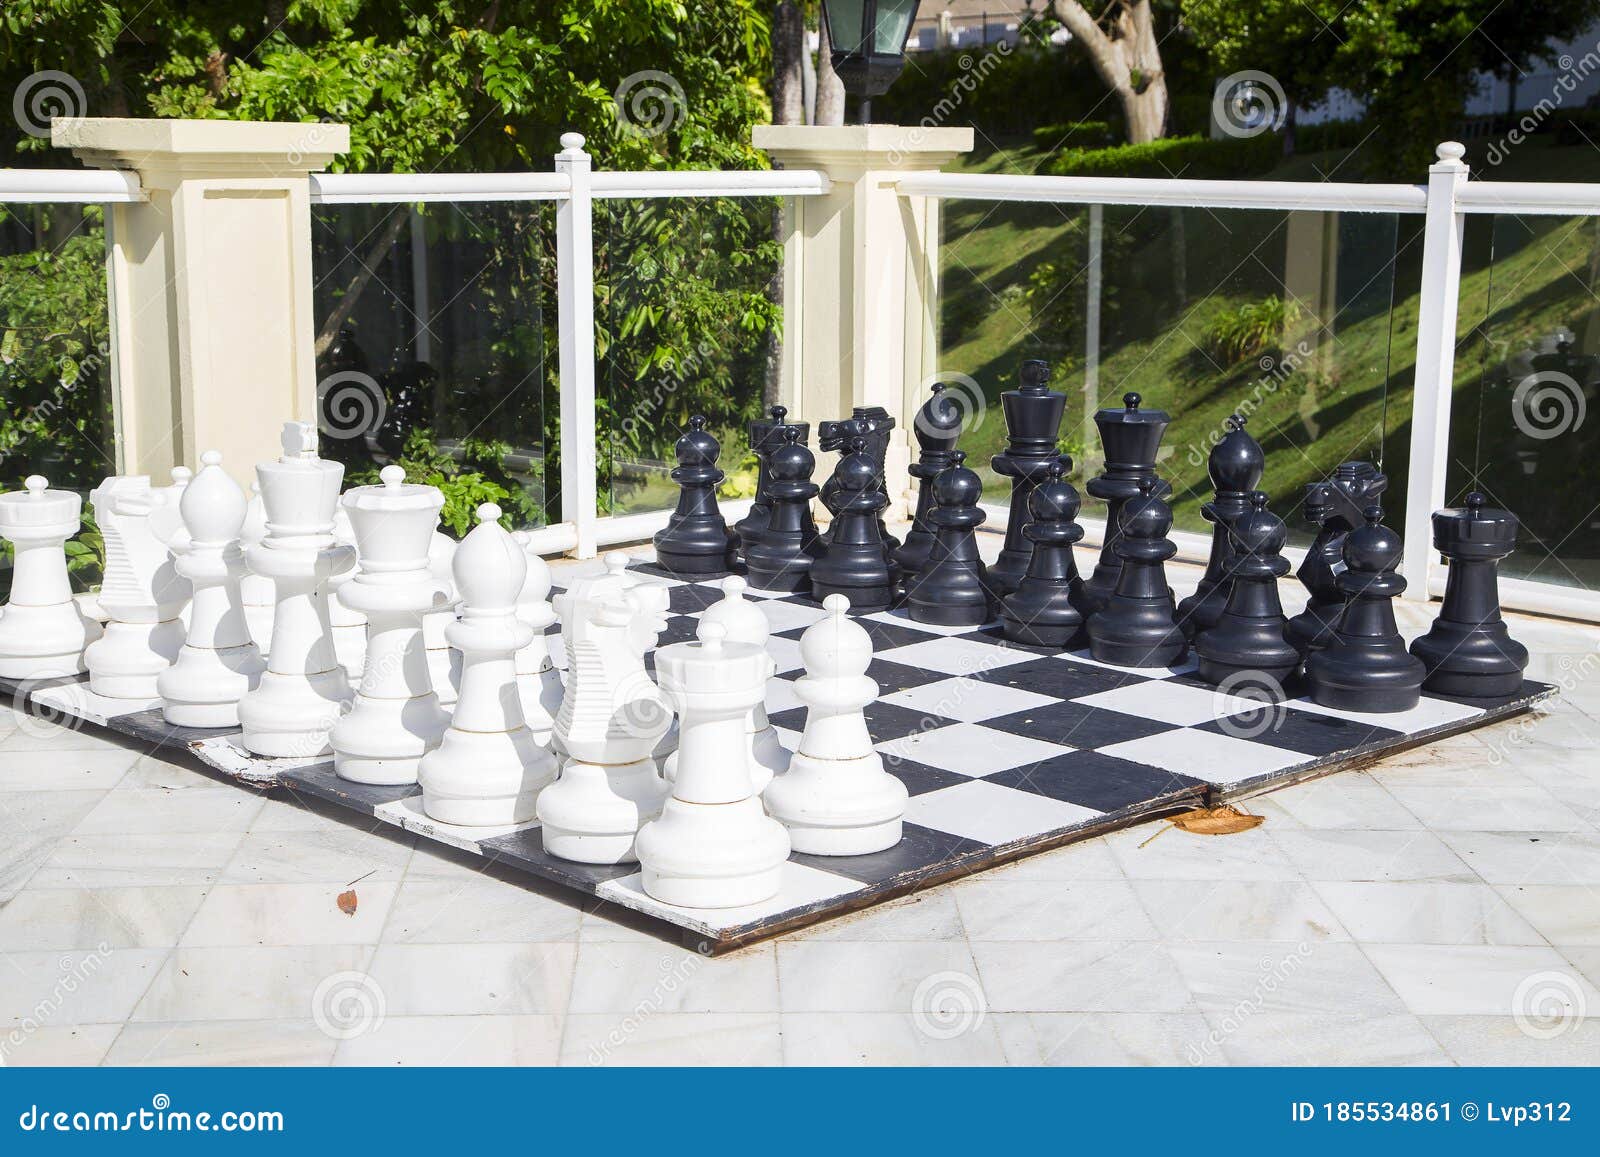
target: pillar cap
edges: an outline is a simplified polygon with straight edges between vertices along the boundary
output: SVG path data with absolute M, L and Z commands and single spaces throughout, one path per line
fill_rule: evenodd
M 854 164 L 875 169 L 927 170 L 937 168 L 974 147 L 974 130 L 969 127 L 934 127 L 873 124 L 845 126 L 787 125 L 760 125 L 753 128 L 752 143 L 785 164 L 795 167 Z
M 142 174 L 177 173 L 187 177 L 219 175 L 268 178 L 301 175 L 326 168 L 334 157 L 349 150 L 349 126 L 325 122 L 277 122 L 132 118 L 58 117 L 51 124 L 51 141 L 55 147 L 72 149 L 79 158 L 93 167 L 133 169 Z

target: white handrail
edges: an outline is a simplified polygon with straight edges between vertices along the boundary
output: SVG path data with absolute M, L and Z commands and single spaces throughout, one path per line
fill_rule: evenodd
M 0 202 L 23 203 L 119 203 L 140 202 L 146 200 L 137 175 L 133 172 L 116 170 L 6 169 L 0 169 Z
M 311 202 L 322 204 L 357 203 L 391 203 L 546 200 L 562 199 L 570 193 L 571 184 L 567 174 L 559 172 L 520 172 L 515 173 L 457 174 L 310 174 Z
M 1600 184 L 1557 182 L 1544 183 L 1471 181 L 1458 188 L 1454 203 L 1459 211 L 1470 213 L 1501 213 L 1525 215 L 1600 215 Z
M 593 193 L 598 198 L 788 196 L 805 196 L 827 193 L 831 182 L 823 172 L 812 170 L 779 170 L 775 171 L 707 170 L 702 171 L 658 170 L 633 172 L 596 172 L 593 177 Z
M 1421 185 L 1380 184 L 1077 177 L 987 174 L 921 173 L 900 178 L 896 186 L 901 195 L 1010 201 L 1251 209 L 1422 213 L 1426 207 L 1426 196 Z

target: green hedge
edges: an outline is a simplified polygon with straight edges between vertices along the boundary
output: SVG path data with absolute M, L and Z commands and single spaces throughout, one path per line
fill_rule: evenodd
M 1260 175 L 1273 169 L 1282 159 L 1282 140 L 1277 135 L 1265 133 L 1255 137 L 1211 139 L 1196 136 L 1168 138 L 1146 143 L 1099 149 L 1070 148 L 1062 151 L 1049 160 L 1047 170 L 1054 175 L 1112 177 L 1179 177 L 1187 179 L 1235 179 Z
M 1048 150 L 1070 148 L 1104 148 L 1119 144 L 1123 135 L 1120 125 L 1115 126 L 1109 122 L 1096 120 L 1070 123 L 1054 123 L 1041 126 L 1032 131 L 1033 144 L 1038 148 Z

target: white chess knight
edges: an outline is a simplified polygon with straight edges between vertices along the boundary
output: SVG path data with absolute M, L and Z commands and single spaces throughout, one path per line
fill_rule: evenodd
M 447 592 L 429 571 L 428 547 L 445 499 L 436 487 L 404 483 L 404 469 L 393 464 L 380 471 L 381 485 L 351 488 L 342 499 L 359 555 L 359 570 L 341 589 L 342 602 L 365 620 L 369 637 L 361 683 L 351 711 L 336 723 L 330 735 L 337 775 L 356 782 L 390 785 L 416 783 L 421 758 L 437 746 L 450 721 L 432 688 L 422 634 L 422 613 L 447 602 Z
M 25 491 L 0 494 L 0 535 L 14 544 L 13 580 L 9 601 L 0 617 L 0 677 L 27 680 L 74 675 L 84 671 L 83 651 L 102 634 L 99 624 L 85 616 L 72 595 L 66 566 L 65 543 L 81 529 L 81 498 L 73 492 L 50 490 L 46 478 L 34 474 L 25 480 Z
M 701 622 L 698 641 L 668 645 L 656 651 L 656 665 L 662 688 L 680 715 L 679 772 L 660 816 L 642 827 L 636 842 L 644 892 L 661 902 L 695 908 L 727 908 L 763 902 L 778 893 L 791 839 L 782 825 L 768 817 L 752 788 L 745 760 L 729 757 L 746 751 L 749 711 L 762 700 L 775 667 L 772 658 L 756 643 L 730 641 L 722 623 Z
M 274 583 L 268 578 L 250 571 L 246 562 L 247 569 L 240 582 L 240 598 L 252 640 L 263 657 L 269 654 L 275 597 Z M 253 481 L 245 518 L 239 534 L 240 547 L 247 557 L 250 549 L 261 542 L 266 532 L 265 508 L 261 498 L 259 481 Z
M 738 576 L 728 576 L 720 583 L 725 597 L 707 609 L 700 618 L 701 625 L 712 621 L 726 628 L 728 641 L 750 643 L 765 649 L 770 635 L 770 624 L 758 605 L 744 596 L 747 580 Z M 753 790 L 759 795 L 776 774 L 780 774 L 789 767 L 790 754 L 783 748 L 775 728 L 769 722 L 764 701 L 752 707 L 746 726 L 747 751 Z M 669 782 L 676 778 L 677 752 L 665 760 L 664 771 Z
M 670 724 L 671 712 L 642 663 L 645 647 L 664 627 L 665 591 L 657 585 L 632 585 L 615 574 L 588 586 L 562 609 L 564 631 L 569 632 L 566 688 L 553 733 L 566 758 L 559 779 L 541 796 L 538 813 L 545 850 L 553 856 L 582 863 L 615 864 L 635 860 L 634 840 L 641 825 L 658 814 L 668 790 L 651 753 Z
M 787 772 L 774 778 L 763 793 L 768 812 L 788 829 L 794 851 L 818 855 L 856 856 L 886 849 L 900 842 L 908 793 L 903 783 L 884 769 L 881 755 L 873 747 L 862 711 L 877 698 L 878 686 L 866 673 L 872 658 L 872 641 L 867 631 L 847 617 L 848 598 L 835 594 L 823 601 L 829 615 L 806 630 L 799 641 L 806 674 L 795 682 L 795 694 L 808 706 L 805 728 Z
M 513 540 L 524 550 L 527 566 L 527 574 L 517 604 L 517 617 L 534 630 L 534 637 L 528 645 L 518 650 L 515 657 L 519 691 L 528 725 L 542 745 L 550 745 L 555 715 L 559 710 L 563 694 L 562 680 L 550 654 L 545 628 L 556 621 L 556 613 L 549 599 L 552 582 L 550 567 L 531 547 L 531 537 L 524 531 L 513 533 Z
M 95 518 L 103 539 L 106 559 L 99 604 L 107 616 L 103 635 L 84 650 L 91 691 L 109 698 L 143 700 L 158 696 L 158 678 L 176 658 L 184 642 L 185 629 L 179 615 L 191 595 L 188 581 L 178 573 L 165 540 L 158 536 L 150 521 L 156 513 L 168 514 L 162 502 L 170 497 L 153 493 L 148 476 L 114 476 L 106 479 L 90 494 Z
M 317 427 L 312 423 L 286 422 L 282 434 L 283 454 L 278 460 L 257 465 L 268 528 L 262 542 L 247 551 L 249 569 L 275 583 L 274 625 L 266 668 L 258 685 L 238 704 L 243 746 L 256 755 L 310 757 L 329 752 L 328 733 L 354 697 L 346 671 L 338 662 L 332 643 L 326 592 L 330 577 L 353 566 L 355 550 L 334 540 L 333 521 L 344 466 L 317 456 Z
M 461 656 L 446 641 L 446 628 L 457 619 L 458 600 L 451 570 L 457 543 L 446 534 L 436 531 L 432 537 L 429 548 L 429 564 L 432 575 L 448 593 L 447 603 L 423 615 L 423 629 L 431 684 L 443 707 L 450 708 L 455 704 L 459 688 L 461 672 Z
M 163 701 L 163 716 L 169 724 L 198 728 L 237 727 L 239 701 L 257 685 L 265 664 L 250 636 L 241 601 L 240 584 L 246 569 L 239 536 L 248 508 L 243 491 L 221 467 L 221 454 L 210 450 L 202 456 L 202 469 L 181 493 L 181 517 L 188 537 L 187 549 L 174 561 L 176 569 L 193 587 L 189 629 L 173 665 L 160 673 L 155 686 Z
M 514 654 L 531 640 L 532 629 L 516 617 L 516 601 L 525 577 L 526 564 L 524 552 L 498 523 L 501 508 L 489 502 L 477 508 L 478 525 L 464 538 L 454 555 L 452 570 L 461 605 L 460 617 L 446 628 L 446 639 L 463 656 L 460 687 L 453 715 L 439 746 L 421 759 L 418 776 L 426 815 L 441 822 L 469 826 L 515 825 L 529 821 L 555 775 L 555 759 L 526 726 L 517 687 Z

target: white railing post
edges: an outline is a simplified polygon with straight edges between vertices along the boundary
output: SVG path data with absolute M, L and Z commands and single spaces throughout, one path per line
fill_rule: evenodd
M 572 554 L 581 559 L 597 555 L 597 450 L 595 416 L 595 372 L 596 366 L 593 271 L 591 158 L 584 150 L 584 136 L 568 132 L 559 138 L 563 149 L 555 157 L 555 169 L 570 179 L 570 192 L 557 209 L 558 315 L 560 396 L 561 518 L 575 527 L 577 542 Z
M 1457 191 L 1467 182 L 1468 166 L 1463 162 L 1464 145 L 1447 141 L 1437 146 L 1437 161 L 1429 171 L 1414 380 L 1410 454 L 1407 482 L 1402 573 L 1407 582 L 1406 599 L 1429 600 L 1429 572 L 1434 563 L 1431 529 L 1431 513 L 1444 504 L 1449 450 L 1449 431 L 1460 282 L 1464 216 L 1457 203 Z

